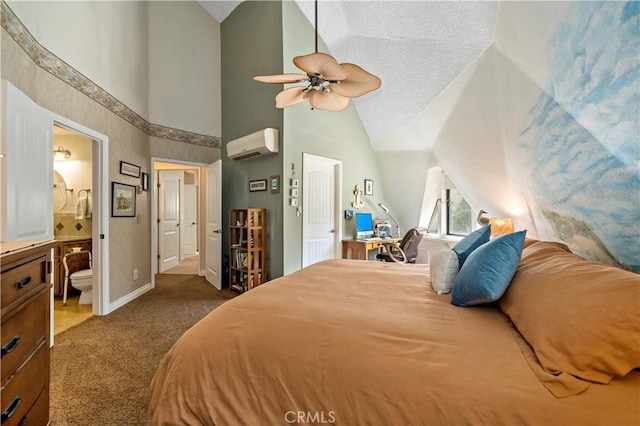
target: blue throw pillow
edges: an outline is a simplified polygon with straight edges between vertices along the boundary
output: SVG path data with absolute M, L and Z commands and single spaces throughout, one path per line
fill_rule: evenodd
M 491 232 L 490 226 L 485 226 L 470 233 L 457 243 L 452 249 L 458 256 L 460 269 L 469 255 L 476 249 L 490 240 Z
M 526 234 L 526 230 L 496 238 L 488 243 L 483 245 L 470 254 L 454 281 L 451 303 L 457 306 L 469 306 L 486 303 L 498 300 L 503 295 L 510 283 L 516 271 L 519 264 Z

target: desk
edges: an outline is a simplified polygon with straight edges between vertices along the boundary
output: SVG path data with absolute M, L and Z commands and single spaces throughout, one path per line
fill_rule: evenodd
M 369 251 L 374 250 L 378 251 L 384 244 L 391 243 L 396 243 L 400 241 L 400 238 L 378 238 L 376 239 L 368 239 L 370 240 L 358 239 L 342 240 L 342 255 L 343 259 L 361 259 L 361 254 L 364 254 L 364 260 L 369 260 Z M 351 249 L 351 255 L 349 258 L 349 249 Z

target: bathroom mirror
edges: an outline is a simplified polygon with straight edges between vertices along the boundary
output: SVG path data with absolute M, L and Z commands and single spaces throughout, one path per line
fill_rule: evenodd
M 55 170 L 53 172 L 53 203 L 54 211 L 61 211 L 66 206 L 67 202 L 67 193 L 68 193 L 65 181 L 61 174 Z

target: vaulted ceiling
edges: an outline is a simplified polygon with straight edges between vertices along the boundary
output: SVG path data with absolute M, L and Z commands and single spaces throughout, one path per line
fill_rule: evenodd
M 382 88 L 352 101 L 371 140 L 376 140 L 411 122 L 449 86 L 493 41 L 498 7 L 497 2 L 382 1 L 319 1 L 318 6 L 318 32 L 329 48 L 331 54 L 340 62 L 355 63 L 382 79 Z M 200 1 L 201 6 L 219 22 L 223 21 L 241 1 Z M 295 1 L 313 26 L 314 20 L 314 1 Z M 404 149 L 401 145 L 394 149 Z

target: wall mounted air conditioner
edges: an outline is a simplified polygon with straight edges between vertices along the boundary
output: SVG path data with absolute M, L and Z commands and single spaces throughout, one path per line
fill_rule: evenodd
M 259 131 L 229 142 L 227 145 L 227 154 L 230 159 L 239 160 L 243 160 L 278 153 L 278 130 L 273 128 L 267 128 Z

